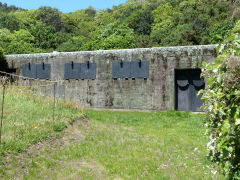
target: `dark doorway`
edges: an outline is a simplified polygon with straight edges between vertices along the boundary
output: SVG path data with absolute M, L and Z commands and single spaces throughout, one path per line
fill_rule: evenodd
M 198 91 L 205 88 L 205 83 L 203 82 L 205 81 L 200 78 L 201 73 L 201 69 L 188 69 L 186 70 L 175 70 L 175 77 L 176 97 L 176 109 L 180 111 L 187 111 L 200 112 L 201 110 L 200 108 L 202 104 L 201 96 L 197 96 Z

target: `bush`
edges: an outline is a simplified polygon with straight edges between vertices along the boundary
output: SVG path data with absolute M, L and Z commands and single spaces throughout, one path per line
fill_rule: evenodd
M 4 51 L 1 47 L 0 49 L 0 61 L 4 61 L 5 59 Z
M 223 43 L 219 45 L 218 52 L 218 57 L 216 63 L 204 64 L 203 73 L 203 77 L 208 81 L 208 88 L 202 91 L 203 95 L 202 97 L 204 104 L 204 109 L 206 112 L 207 116 L 206 120 L 207 132 L 209 136 L 208 149 L 210 158 L 218 164 L 229 179 L 240 179 L 240 56 L 239 58 L 240 52 L 240 22 L 238 22 L 228 38 Z
M 82 36 L 76 36 L 72 37 L 67 41 L 61 44 L 57 49 L 57 51 L 63 52 L 65 51 L 69 52 L 74 51 L 78 51 L 85 50 L 83 46 L 87 43 L 87 38 Z
M 7 64 L 4 52 L 4 51 L 0 46 L 0 71 L 2 71 L 6 69 L 7 68 Z
M 97 43 L 92 44 L 92 48 L 95 49 L 120 49 L 133 48 L 135 47 L 135 43 L 134 34 L 133 30 L 125 25 L 124 24 L 120 25 L 116 23 L 110 23 L 103 29 L 101 29 L 100 33 L 98 36 L 97 40 L 95 42 Z

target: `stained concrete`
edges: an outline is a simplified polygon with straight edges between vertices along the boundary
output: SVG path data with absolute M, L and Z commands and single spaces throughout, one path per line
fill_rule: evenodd
M 202 61 L 213 62 L 216 58 L 216 49 L 217 45 L 205 45 L 201 46 L 188 46 L 149 48 L 135 49 L 113 50 L 84 51 L 82 52 L 59 52 L 35 54 L 9 55 L 6 57 L 10 68 L 14 68 L 17 70 L 17 74 L 22 75 L 22 64 L 29 63 L 42 63 L 51 64 L 51 80 L 59 80 L 64 79 L 64 64 L 72 61 L 75 62 L 84 62 L 86 61 L 95 62 L 97 66 L 97 74 L 95 80 L 67 80 L 57 85 L 56 90 L 57 97 L 62 99 L 74 101 L 84 107 L 89 108 L 122 109 L 156 110 L 171 110 L 175 109 L 175 69 L 194 69 L 201 68 Z M 147 60 L 150 62 L 148 79 L 112 79 L 112 61 L 120 60 L 127 61 L 133 61 L 138 59 Z M 40 90 L 42 94 L 53 95 L 52 87 L 41 87 Z

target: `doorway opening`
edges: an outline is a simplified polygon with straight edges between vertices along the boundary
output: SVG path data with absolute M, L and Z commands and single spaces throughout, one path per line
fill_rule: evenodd
M 198 91 L 205 88 L 205 84 L 204 80 L 200 78 L 201 73 L 201 69 L 185 69 L 183 70 L 175 70 L 175 109 L 181 111 L 188 111 L 199 112 L 203 111 L 199 108 L 203 105 L 202 104 L 201 96 L 198 96 Z

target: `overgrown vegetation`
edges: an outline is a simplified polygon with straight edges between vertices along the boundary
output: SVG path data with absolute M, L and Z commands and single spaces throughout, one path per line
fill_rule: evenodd
M 0 46 L 5 50 L 6 54 L 30 53 L 43 52 L 50 52 L 54 50 L 61 51 L 95 50 L 102 49 L 137 48 L 159 46 L 190 45 L 209 44 L 213 44 L 221 42 L 228 32 L 233 27 L 235 22 L 239 17 L 238 6 L 237 1 L 201 0 L 145 0 L 129 0 L 124 4 L 115 6 L 111 9 L 97 11 L 93 8 L 81 9 L 71 13 L 61 13 L 58 9 L 49 7 L 42 7 L 37 10 L 25 10 L 11 6 L 9 7 L 5 4 L 0 4 Z
M 240 105 L 240 35 L 240 21 L 239 21 L 229 36 L 219 47 L 219 55 L 216 62 L 204 65 L 204 70 L 203 75 L 208 81 L 208 85 L 207 89 L 203 91 L 204 108 L 207 114 L 206 125 L 208 129 L 208 133 L 210 137 L 208 145 L 209 154 L 212 160 L 218 163 L 226 175 L 231 179 L 240 179 Z
M 0 46 L 0 71 L 2 71 L 6 69 L 7 68 L 7 64 L 5 55 L 4 51 Z

